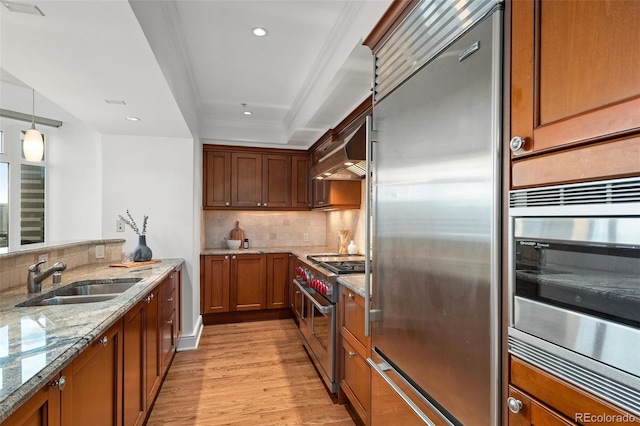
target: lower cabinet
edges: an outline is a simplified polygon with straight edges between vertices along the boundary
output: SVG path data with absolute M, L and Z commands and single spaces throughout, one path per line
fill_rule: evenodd
M 119 321 L 97 339 L 66 367 L 62 370 L 62 374 L 66 379 L 66 384 L 61 393 L 61 425 L 75 425 L 79 426 L 92 425 L 103 425 L 107 426 L 122 425 L 122 410 L 123 332 L 123 322 Z
M 617 424 L 618 418 L 621 422 L 636 423 L 627 420 L 634 416 L 615 406 L 516 357 L 511 356 L 510 363 L 510 376 L 509 395 L 505 398 L 508 409 L 508 426 L 561 426 L 585 424 L 602 425 Z M 635 421 L 640 420 L 635 416 Z
M 53 426 L 60 426 L 60 401 L 61 393 L 59 388 L 62 375 L 58 374 L 53 380 L 38 391 L 24 404 L 1 424 L 6 426 L 21 425 L 38 426 L 42 425 Z
M 289 254 L 239 254 L 235 255 L 201 255 L 201 312 L 207 314 L 244 311 L 256 311 L 269 309 L 288 308 L 289 295 Z
M 365 303 L 364 298 L 342 286 L 339 307 L 339 315 L 341 338 L 342 343 L 339 353 L 339 358 L 341 367 L 340 398 L 341 402 L 347 402 L 343 400 L 347 398 L 362 421 L 368 426 L 371 422 L 370 412 L 371 404 L 371 369 L 366 360 L 370 354 L 371 343 L 369 337 L 365 336 L 364 323 L 364 317 Z

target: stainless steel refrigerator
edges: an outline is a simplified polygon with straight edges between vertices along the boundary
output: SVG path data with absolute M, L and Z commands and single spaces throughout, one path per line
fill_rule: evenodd
M 374 94 L 371 193 L 372 221 L 372 304 L 370 322 L 373 352 L 368 362 L 373 367 L 372 424 L 379 425 L 422 423 L 466 425 L 495 425 L 499 423 L 500 363 L 499 311 L 500 301 L 499 269 L 501 216 L 501 168 L 502 10 L 500 2 L 475 0 L 470 2 L 423 1 L 391 38 L 376 54 L 376 90 Z M 413 413 L 405 418 L 393 403 L 396 399 Z M 393 61 L 404 64 L 399 71 L 390 69 Z

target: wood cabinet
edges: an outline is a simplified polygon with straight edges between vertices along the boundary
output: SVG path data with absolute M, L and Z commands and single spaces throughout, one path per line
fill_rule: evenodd
M 275 253 L 267 254 L 201 255 L 201 310 L 204 323 L 208 324 L 293 317 L 289 308 L 289 284 L 291 273 L 290 254 Z
M 101 425 L 110 426 L 122 424 L 122 399 L 123 343 L 123 323 L 121 319 L 93 342 L 76 358 L 66 367 L 62 370 L 62 374 L 66 379 L 66 385 L 61 394 L 61 425 Z
M 161 376 L 163 377 L 169 366 L 175 352 L 178 332 L 178 324 L 177 317 L 178 313 L 177 304 L 179 290 L 174 276 L 178 273 L 174 270 L 168 278 L 164 280 L 159 287 L 160 323 L 159 321 L 160 340 L 160 354 Z
M 223 151 L 203 151 L 203 205 L 210 207 L 229 207 L 231 204 L 231 153 Z
M 310 197 L 308 173 L 309 157 L 290 150 L 244 149 L 237 147 L 221 147 L 205 146 L 203 153 L 203 208 L 208 209 L 230 208 L 240 209 L 308 210 L 310 206 Z
M 44 386 L 38 391 L 25 403 L 19 408 L 2 423 L 3 426 L 59 426 L 61 421 L 60 416 L 60 405 L 61 391 L 59 388 L 61 374 L 58 374 L 52 381 Z
M 370 355 L 371 346 L 370 337 L 365 336 L 364 321 L 365 302 L 363 297 L 346 288 L 341 287 L 341 295 L 339 308 L 340 312 L 339 316 L 342 345 L 339 354 L 341 369 L 340 394 L 347 398 L 362 421 L 367 425 L 371 423 L 370 415 L 371 397 L 371 370 L 366 360 Z
M 601 2 L 595 1 L 580 1 L 523 0 L 512 2 L 511 59 L 511 137 L 521 137 L 525 145 L 512 153 L 512 187 L 516 188 L 639 175 L 640 139 L 640 50 L 636 47 L 640 36 L 640 27 L 634 24 L 640 20 L 640 3 L 633 1 Z
M 124 317 L 124 351 L 123 368 L 124 382 L 123 417 L 125 425 L 142 425 L 147 414 L 146 385 L 146 333 L 147 301 L 143 300 L 135 305 Z
M 221 313 L 230 311 L 230 271 L 231 257 L 228 255 L 212 255 L 208 256 L 201 256 L 201 313 Z
M 508 421 L 509 426 L 522 426 L 539 425 L 560 426 L 586 424 L 603 425 L 615 423 L 615 419 L 628 419 L 634 416 L 615 406 L 516 357 L 510 356 L 510 376 L 509 395 L 505 399 L 505 403 L 510 406 Z M 596 421 L 598 416 L 604 421 Z
M 267 294 L 266 301 L 266 308 L 270 309 L 285 308 L 289 306 L 289 278 L 290 274 L 289 265 L 289 254 L 270 254 L 266 255 L 266 290 Z
M 311 196 L 311 180 L 309 175 L 309 171 L 311 163 L 310 159 L 308 155 L 292 155 L 292 185 L 291 204 L 292 208 L 304 210 L 310 209 L 312 207 Z
M 337 209 L 359 209 L 361 200 L 361 190 L 362 182 L 358 180 L 348 181 L 313 179 L 313 208 L 326 210 Z

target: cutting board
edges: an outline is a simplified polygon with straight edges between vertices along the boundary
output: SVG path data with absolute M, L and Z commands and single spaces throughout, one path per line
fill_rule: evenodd
M 131 268 L 160 263 L 162 261 L 157 259 L 155 260 L 151 259 L 153 260 L 147 261 L 138 262 L 126 263 L 128 264 L 122 263 L 112 264 L 109 266 L 114 267 L 120 267 Z

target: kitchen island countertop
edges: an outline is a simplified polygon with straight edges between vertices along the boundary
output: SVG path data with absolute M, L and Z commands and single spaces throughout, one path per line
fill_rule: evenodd
M 53 289 L 50 278 L 46 279 L 41 293 L 29 294 L 24 287 L 0 293 L 0 416 L 1 422 L 53 378 L 56 374 L 111 326 L 175 269 L 183 264 L 183 259 L 163 259 L 160 263 L 132 268 L 115 268 L 108 265 L 86 265 L 63 273 L 61 287 L 77 281 L 97 279 L 140 278 L 139 282 L 113 299 L 107 301 L 73 305 L 16 307 L 16 304 L 38 297 Z

